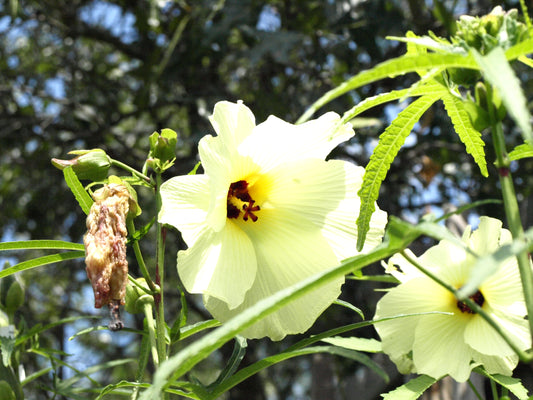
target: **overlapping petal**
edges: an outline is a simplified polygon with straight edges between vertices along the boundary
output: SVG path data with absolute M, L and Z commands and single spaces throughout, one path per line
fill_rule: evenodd
M 421 316 L 410 326 L 399 319 L 376 323 L 376 328 L 383 341 L 383 350 L 404 369 L 406 356 L 412 351 L 412 361 L 416 372 L 438 378 L 447 374 L 459 381 L 467 380 L 472 369 L 478 365 L 483 365 L 488 372 L 510 375 L 518 360 L 514 352 L 490 324 L 430 278 L 413 273 L 403 257 L 396 255 L 389 262 L 386 272 L 391 272 L 391 264 L 397 264 L 407 275 L 393 270 L 394 276 L 398 276 L 402 283 L 388 292 L 377 304 L 376 318 L 405 314 L 417 310 L 421 312 L 446 311 L 453 315 L 435 315 Z M 524 350 L 531 347 L 531 337 L 528 324 L 524 317 L 526 313 L 516 258 L 504 260 L 498 270 L 484 282 L 472 299 L 492 318 L 520 349 Z M 477 260 L 472 253 L 454 243 L 443 240 L 418 257 L 418 262 L 453 287 L 459 288 L 466 283 Z M 472 233 L 468 228 L 462 238 L 472 252 L 481 255 L 493 253 L 501 245 L 510 241 L 509 231 L 502 229 L 500 221 L 481 216 L 479 229 Z
M 211 121 L 218 136 L 206 136 L 199 142 L 199 152 L 205 175 L 201 178 L 181 177 L 171 180 L 162 187 L 163 206 L 159 220 L 179 228 L 189 248 L 178 255 L 178 270 L 187 290 L 194 293 L 203 293 L 207 309 L 220 321 L 225 321 L 258 301 L 319 272 L 338 264 L 340 260 L 356 254 L 355 222 L 359 205 L 356 194 L 361 184 L 363 170 L 341 161 L 324 161 L 325 156 L 338 144 L 354 135 L 350 125 L 340 125 L 338 115 L 329 113 L 314 121 L 295 126 L 273 117 L 257 126 L 249 109 L 241 103 L 220 102 L 216 106 Z M 338 296 L 344 279 L 339 279 L 295 301 L 255 324 L 242 334 L 248 337 L 269 337 L 280 340 L 284 335 L 306 331 L 315 320 Z M 366 249 L 380 243 L 386 221 L 386 214 L 378 210 L 372 219 Z M 251 219 L 248 212 L 253 207 L 253 214 Z

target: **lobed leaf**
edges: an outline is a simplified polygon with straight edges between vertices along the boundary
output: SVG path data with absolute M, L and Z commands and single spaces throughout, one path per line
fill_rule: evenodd
M 518 146 L 512 151 L 508 155 L 510 160 L 515 161 L 520 159 L 533 157 L 533 146 L 528 143 L 525 143 Z
M 343 114 L 340 125 L 343 125 L 358 115 L 372 108 L 380 105 L 389 102 L 401 99 L 407 96 L 419 96 L 441 92 L 445 93 L 445 87 L 435 81 L 421 86 L 408 88 L 401 90 L 396 90 L 367 98 Z
M 372 69 L 363 71 L 326 93 L 308 108 L 308 110 L 298 119 L 297 123 L 301 123 L 306 121 L 320 108 L 329 102 L 349 91 L 384 78 L 391 78 L 411 72 L 436 68 L 457 68 L 480 69 L 471 55 L 430 53 L 428 54 L 407 54 L 394 59 L 385 61 L 379 64 Z
M 441 94 L 428 94 L 416 100 L 398 114 L 391 124 L 380 136 L 378 144 L 375 149 L 366 168 L 361 187 L 358 193 L 361 203 L 359 214 L 357 221 L 358 231 L 358 236 L 357 249 L 362 250 L 363 246 L 369 227 L 371 217 L 375 209 L 375 203 L 378 197 L 381 184 L 385 177 L 396 155 L 410 133 L 414 125 L 431 105 L 440 98 Z
M 93 201 L 87 192 L 86 192 L 71 166 L 70 166 L 63 169 L 64 179 L 74 195 L 80 206 L 86 215 L 89 214 Z
M 467 153 L 471 154 L 479 168 L 481 173 L 484 177 L 488 177 L 488 173 L 484 150 L 484 143 L 481 137 L 481 133 L 474 128 L 465 107 L 462 99 L 449 93 L 441 98 L 454 127 L 456 132 L 466 148 Z
M 512 69 L 506 57 L 504 50 L 499 47 L 495 47 L 491 52 L 486 55 L 482 55 L 473 49 L 472 53 L 484 77 L 492 86 L 496 88 L 507 111 L 517 125 L 521 129 L 524 140 L 529 142 L 533 142 L 533 132 L 531 128 L 530 119 L 531 118 L 527 104 L 526 98 L 521 88 L 519 80 Z

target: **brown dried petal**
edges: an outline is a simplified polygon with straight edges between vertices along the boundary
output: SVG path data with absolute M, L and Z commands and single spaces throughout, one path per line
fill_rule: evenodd
M 86 269 L 88 277 L 91 281 L 95 297 L 95 307 L 99 308 L 114 300 L 124 304 L 125 292 L 128 279 L 128 265 L 126 257 L 126 240 L 127 234 L 126 219 L 129 209 L 129 202 L 130 196 L 126 187 L 116 184 L 109 184 L 98 190 L 93 194 L 94 202 L 86 221 L 87 227 L 87 232 L 84 238 L 86 253 Z

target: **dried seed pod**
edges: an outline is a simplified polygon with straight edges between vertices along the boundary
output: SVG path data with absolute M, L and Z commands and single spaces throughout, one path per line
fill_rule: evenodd
M 86 270 L 94 291 L 95 301 L 95 307 L 99 308 L 107 304 L 124 304 L 125 293 L 128 280 L 128 265 L 126 257 L 126 239 L 127 235 L 126 218 L 130 209 L 130 194 L 127 188 L 123 185 L 111 183 L 94 192 L 93 197 L 95 201 L 92 206 L 86 221 L 87 227 L 87 232 L 84 238 L 86 253 Z

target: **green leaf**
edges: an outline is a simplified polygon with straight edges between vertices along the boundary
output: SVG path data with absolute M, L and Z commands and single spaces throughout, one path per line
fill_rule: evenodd
M 528 391 L 523 385 L 520 379 L 508 376 L 497 374 L 492 375 L 487 373 L 483 368 L 478 367 L 474 369 L 474 372 L 478 373 L 490 379 L 496 383 L 507 389 L 512 393 L 520 400 L 528 400 Z
M 186 338 L 202 331 L 206 329 L 214 328 L 219 326 L 222 324 L 218 320 L 213 319 L 209 320 L 203 321 L 183 327 L 180 331 L 180 335 L 179 337 L 181 341 Z
M 84 257 L 85 255 L 85 251 L 71 251 L 67 252 L 44 256 L 22 262 L 17 264 L 13 266 L 0 271 L 0 278 L 3 278 L 17 272 L 26 270 L 45 265 L 68 260 Z
M 533 38 L 530 38 L 519 43 L 511 47 L 505 51 L 505 55 L 508 60 L 513 60 L 518 58 L 521 56 L 533 53 Z
M 97 319 L 101 317 L 95 316 L 75 316 L 73 317 L 68 317 L 43 326 L 39 324 L 34 326 L 28 331 L 23 335 L 17 337 L 16 342 L 17 347 L 22 344 L 27 340 L 34 336 L 60 325 L 70 323 L 82 319 Z
M 430 54 L 407 54 L 379 64 L 372 69 L 363 71 L 339 85 L 339 86 L 329 91 L 315 102 L 309 108 L 299 119 L 296 123 L 301 123 L 306 121 L 320 108 L 334 99 L 354 89 L 384 78 L 391 78 L 408 73 L 426 69 L 455 67 L 456 68 L 480 69 L 471 55 L 428 53 Z
M 417 399 L 433 384 L 437 381 L 436 379 L 425 375 L 421 375 L 411 380 L 403 385 L 392 391 L 382 395 L 384 400 L 413 400 Z
M 465 107 L 462 99 L 451 94 L 447 94 L 441 98 L 446 110 L 454 126 L 454 128 L 460 139 L 465 145 L 467 153 L 472 155 L 479 168 L 481 173 L 484 177 L 488 177 L 488 173 L 484 150 L 484 143 L 481 137 L 481 133 L 474 128 Z
M 330 344 L 336 346 L 353 350 L 368 352 L 373 353 L 377 353 L 382 351 L 382 346 L 381 342 L 375 339 L 364 338 L 354 337 L 332 337 L 321 340 Z
M 68 250 L 77 250 L 84 251 L 84 245 L 82 244 L 69 242 L 65 241 L 55 240 L 29 240 L 27 241 L 20 241 L 6 242 L 0 243 L 0 251 L 15 250 L 40 249 Z
M 447 219 L 453 215 L 459 215 L 463 213 L 468 210 L 484 205 L 489 204 L 503 204 L 503 201 L 499 199 L 488 199 L 484 200 L 481 200 L 458 207 L 457 209 L 445 214 L 438 218 L 432 222 L 438 222 Z
M 355 312 L 363 319 L 365 318 L 363 313 L 362 310 L 350 303 L 339 299 L 336 299 L 333 304 L 339 305 L 347 308 Z
M 14 328 L 13 324 L 9 326 L 0 328 L 2 330 L 0 333 L 0 347 L 2 358 L 2 364 L 6 367 L 11 366 L 11 356 L 15 348 Z M 3 330 L 7 330 L 5 329 L 10 329 L 13 333 L 12 335 L 6 336 Z
M 533 157 L 533 146 L 528 143 L 524 143 L 514 148 L 509 155 L 509 159 L 513 161 L 520 160 L 520 159 Z
M 527 105 L 526 99 L 520 85 L 520 81 L 515 74 L 506 58 L 504 51 L 500 47 L 496 47 L 491 52 L 484 56 L 473 49 L 472 53 L 478 64 L 484 77 L 490 84 L 496 88 L 509 114 L 520 128 L 525 141 L 533 142 L 533 134 L 530 123 L 530 114 Z
M 208 389 L 216 388 L 219 385 L 233 375 L 239 366 L 246 353 L 247 343 L 246 339 L 240 336 L 236 336 L 235 341 L 234 348 L 229 360 L 225 367 L 220 373 L 216 380 L 208 386 Z
M 71 166 L 63 169 L 64 178 L 67 184 L 68 185 L 85 214 L 89 214 L 93 201 L 89 194 L 85 190 L 80 182 Z
M 401 90 L 397 90 L 381 94 L 367 98 L 343 114 L 340 124 L 343 125 L 358 115 L 372 108 L 380 105 L 389 102 L 401 99 L 408 95 L 411 96 L 418 96 L 430 94 L 434 94 L 439 92 L 446 93 L 446 89 L 440 83 L 432 82 L 421 86 L 413 88 L 413 87 Z
M 371 217 L 375 209 L 375 203 L 378 197 L 381 184 L 385 177 L 395 157 L 415 124 L 432 104 L 440 98 L 440 94 L 435 95 L 426 95 L 416 100 L 398 114 L 391 124 L 380 136 L 379 141 L 374 151 L 366 168 L 361 187 L 358 193 L 361 200 L 361 205 L 357 221 L 358 231 L 358 238 L 357 247 L 359 251 L 363 248 L 364 243 L 369 227 Z
M 389 378 L 380 366 L 379 366 L 367 356 L 359 352 L 345 348 L 333 346 L 316 346 L 290 351 L 286 351 L 273 356 L 267 357 L 247 367 L 240 370 L 230 378 L 225 381 L 223 385 L 216 387 L 208 398 L 209 400 L 217 398 L 225 392 L 251 376 L 268 367 L 291 358 L 308 354 L 325 353 L 344 357 L 359 362 L 368 367 L 378 374 L 381 378 L 388 382 Z

